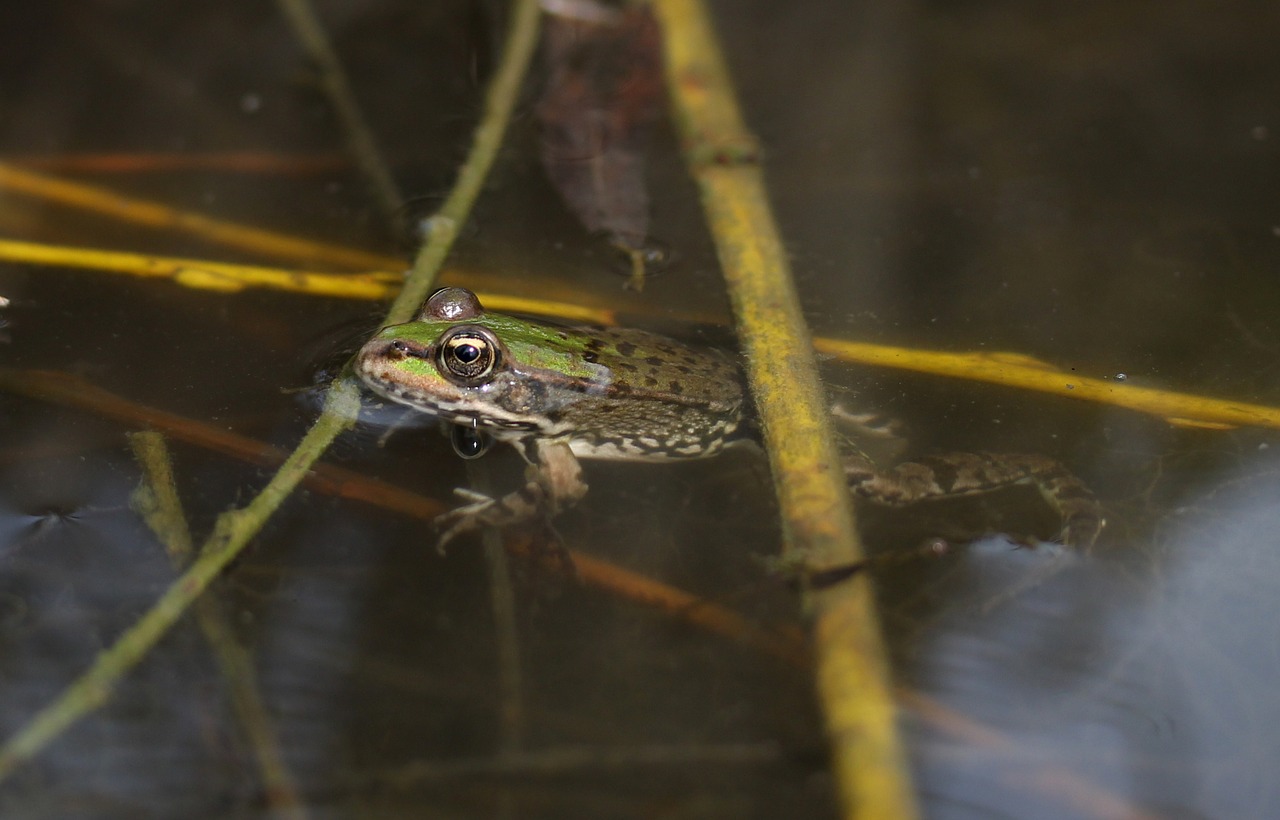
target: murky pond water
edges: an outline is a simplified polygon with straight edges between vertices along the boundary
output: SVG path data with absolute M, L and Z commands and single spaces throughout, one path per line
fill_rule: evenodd
M 295 494 L 213 587 L 233 647 L 244 647 L 265 716 L 250 714 L 195 617 L 187 617 L 110 693 L 112 698 L 0 783 L 2 814 L 16 817 L 285 816 L 297 794 L 310 816 L 823 817 L 837 813 L 810 672 L 782 646 L 727 638 L 690 621 L 688 602 L 655 607 L 641 577 L 690 592 L 782 635 L 804 623 L 795 591 L 767 567 L 781 539 L 762 458 L 737 453 L 681 465 L 589 464 L 590 495 L 556 524 L 568 548 L 637 574 L 614 584 L 571 580 L 531 559 L 511 561 L 513 600 L 495 604 L 494 563 L 471 541 L 438 555 L 425 520 L 309 486 Z M 1184 2 L 779 4 L 753 1 L 713 5 L 745 109 L 766 150 L 769 185 L 813 329 L 821 336 L 941 350 L 1016 352 L 1100 379 L 1260 404 L 1276 404 L 1280 345 L 1280 113 L 1275 4 Z M 913 453 L 977 450 L 1041 453 L 1060 459 L 1099 493 L 1110 522 L 1092 555 L 1021 549 L 995 535 L 943 556 L 888 562 L 875 574 L 920 802 L 928 817 L 1253 817 L 1279 812 L 1275 606 L 1278 469 L 1270 430 L 1193 428 L 1105 404 L 824 360 L 831 396 L 903 419 Z M 7 387 L 0 395 L 0 727 L 11 737 L 149 609 L 176 575 L 163 547 L 130 504 L 142 476 L 125 434 L 165 424 L 146 407 L 289 450 L 314 418 L 313 374 L 355 348 L 380 320 L 381 303 L 261 291 L 221 293 L 85 269 L 0 261 L 5 369 L 58 371 L 71 396 L 54 401 Z M 276 7 L 256 3 L 56 3 L 0 11 L 0 164 L 184 210 L 407 260 L 413 240 L 393 230 L 348 157 L 334 114 Z M 680 318 L 728 316 L 712 245 L 665 123 L 651 146 L 652 232 L 676 259 L 639 294 L 622 289 L 616 261 L 574 221 L 541 171 L 531 87 L 446 281 L 619 309 L 631 323 L 722 345 L 727 334 Z M 319 9 L 414 218 L 432 212 L 464 152 L 500 39 L 493 4 L 368 1 Z M 0 185 L 0 239 L 308 269 L 352 269 L 229 248 L 173 226 L 143 225 Z M 477 478 L 436 432 L 364 426 L 338 439 L 326 462 L 444 504 Z M 1050 536 L 1054 523 L 1033 492 L 862 516 L 867 543 L 878 554 L 901 554 L 930 537 L 997 530 Z M 197 545 L 222 511 L 251 499 L 272 470 L 171 435 L 176 485 Z M 256 732 L 272 734 L 293 788 L 266 789 Z M 483 460 L 484 480 L 504 487 L 520 475 L 514 455 L 497 451 Z M 136 404 L 122 411 L 93 394 L 98 387 Z

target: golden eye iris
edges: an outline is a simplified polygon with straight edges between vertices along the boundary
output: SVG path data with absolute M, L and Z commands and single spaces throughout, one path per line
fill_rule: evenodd
M 458 328 L 448 333 L 439 343 L 439 359 L 445 374 L 465 384 L 473 384 L 484 380 L 494 369 L 497 363 L 497 345 L 487 332 L 471 328 Z

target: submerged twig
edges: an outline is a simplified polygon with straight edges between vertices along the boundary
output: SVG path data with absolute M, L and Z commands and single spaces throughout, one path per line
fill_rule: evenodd
M 502 60 L 486 94 L 483 116 L 474 134 L 472 148 L 448 196 L 439 210 L 426 222 L 427 240 L 418 253 L 403 289 L 388 311 L 386 325 L 408 321 L 429 295 L 435 281 L 435 272 L 440 269 L 475 201 L 498 153 L 527 69 L 536 47 L 540 9 L 536 0 L 515 0 L 508 35 L 504 44 Z
M 388 222 L 394 225 L 398 220 L 403 197 L 377 147 L 376 140 L 363 114 L 352 90 L 345 70 L 330 42 L 309 0 L 277 0 L 277 4 L 293 28 L 295 35 L 319 70 L 320 81 L 328 96 L 353 154 L 373 191 L 374 197 Z
M 276 175 L 307 174 L 337 170 L 349 166 L 349 160 L 337 153 L 282 154 L 246 151 L 205 152 L 184 151 L 179 153 L 72 153 L 9 155 L 11 161 L 20 166 L 62 173 L 132 174 L 153 172 L 188 171 L 211 171 Z
M 141 516 L 157 537 L 175 566 L 180 568 L 190 562 L 194 551 L 189 526 L 178 495 L 172 469 L 170 453 L 162 435 L 154 430 L 128 434 L 135 459 L 143 470 L 143 480 L 132 499 L 132 506 Z
M 128 400 L 76 376 L 59 372 L 0 368 L 0 388 L 38 399 L 86 410 L 98 417 L 114 419 L 124 424 L 157 430 L 175 439 L 234 457 L 252 464 L 270 468 L 278 467 L 289 455 L 287 451 L 241 435 L 173 413 Z M 377 480 L 332 464 L 321 463 L 312 465 L 303 482 L 311 490 L 343 498 L 377 505 L 382 509 L 429 520 L 447 509 L 442 503 L 410 492 L 397 484 Z
M 520 759 L 524 753 L 526 730 L 526 704 L 515 591 L 511 576 L 511 563 L 503 542 L 504 536 L 497 528 L 487 527 L 480 534 L 488 577 L 498 681 L 497 754 L 499 761 Z M 467 461 L 469 484 L 479 492 L 492 495 L 491 472 L 485 462 Z M 493 816 L 502 820 L 516 816 L 516 795 L 510 789 L 500 789 L 494 796 L 495 800 Z
M 403 788 L 426 782 L 472 778 L 512 778 L 580 776 L 616 772 L 632 773 L 643 768 L 776 765 L 784 753 L 774 743 L 742 743 L 738 744 L 596 746 L 563 746 L 525 753 L 517 756 L 412 763 L 392 772 L 370 775 L 362 779 Z
M 112 686 L 154 646 L 230 561 L 237 556 L 306 475 L 335 438 L 353 425 L 360 409 L 359 390 L 349 378 L 340 378 L 331 386 L 321 414 L 301 442 L 259 494 L 243 508 L 220 515 L 196 562 L 170 587 L 144 616 L 96 659 L 90 669 L 0 747 L 0 781 L 19 765 L 39 752 L 68 727 L 106 701 Z M 477 129 L 476 138 L 453 193 L 446 203 L 451 230 L 427 237 L 404 291 L 393 305 L 388 324 L 408 318 L 434 282 L 457 228 L 466 218 L 499 146 L 537 35 L 538 8 L 536 0 L 515 0 L 512 29 L 495 84 L 489 89 L 485 114 Z M 1 165 L 0 173 L 12 170 Z
M 21 763 L 35 755 L 72 724 L 106 702 L 119 679 L 137 664 L 186 612 L 208 585 L 242 549 L 306 474 L 311 465 L 337 435 L 351 425 L 359 409 L 359 394 L 353 383 L 339 382 L 331 388 L 324 412 L 293 453 L 258 496 L 245 508 L 220 515 L 213 532 L 202 548 L 198 558 L 138 621 L 97 657 L 89 669 L 63 691 L 53 703 L 39 712 L 0 748 L 0 781 Z
M 502 532 L 489 526 L 480 533 L 489 582 L 491 612 L 493 617 L 499 688 L 499 754 L 516 754 L 522 749 L 525 731 L 525 715 L 522 668 L 515 592 L 511 576 L 509 556 L 504 546 Z M 493 495 L 490 469 L 483 460 L 467 461 L 468 484 L 482 494 Z
M 223 610 L 215 598 L 204 596 L 195 601 L 194 607 L 197 623 L 214 651 L 238 719 L 259 764 L 265 802 L 282 820 L 304 820 L 307 816 L 295 782 L 285 763 L 268 712 L 259 692 L 256 671 L 250 655 L 239 643 Z M 177 569 L 185 567 L 193 558 L 192 540 L 173 477 L 170 455 L 162 435 L 151 430 L 129 435 L 131 446 L 145 478 L 133 496 L 133 504 L 160 540 Z
M 677 588 L 578 551 L 569 550 L 568 556 L 578 582 L 652 609 L 689 626 L 727 638 L 797 667 L 809 663 L 804 637 L 796 630 L 767 630 L 729 609 Z M 108 417 L 129 425 L 152 427 L 176 439 L 264 466 L 275 467 L 288 456 L 284 451 L 261 442 L 120 397 L 75 376 L 54 372 L 0 368 L 0 388 L 46 401 L 84 409 L 99 417 Z M 429 522 L 446 509 L 442 502 L 408 491 L 399 485 L 374 479 L 331 464 L 313 464 L 303 483 L 315 492 L 366 503 L 383 510 Z

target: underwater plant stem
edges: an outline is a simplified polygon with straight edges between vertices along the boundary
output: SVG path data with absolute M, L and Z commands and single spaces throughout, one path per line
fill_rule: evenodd
M 512 581 L 509 555 L 503 543 L 503 533 L 492 527 L 487 527 L 480 533 L 489 583 L 490 603 L 497 654 L 497 670 L 499 687 L 498 746 L 501 755 L 516 755 L 523 749 L 526 730 L 526 715 L 518 611 L 515 591 Z M 482 460 L 467 461 L 468 484 L 482 494 L 494 495 L 490 466 Z
M 767 629 L 722 606 L 579 551 L 569 551 L 569 560 L 580 584 L 660 612 L 663 616 L 745 645 L 791 666 L 806 667 L 810 664 L 804 637 L 797 629 Z M 44 401 L 77 408 L 125 425 L 157 429 L 174 439 L 265 467 L 276 467 L 286 458 L 288 453 L 257 441 L 122 398 L 73 375 L 49 371 L 0 368 L 0 389 Z M 370 478 L 325 462 L 312 465 L 303 485 L 318 493 L 368 504 L 389 513 L 429 522 L 448 508 L 441 502 L 409 491 L 398 484 Z M 517 548 L 516 554 L 536 558 Z
M 688 167 L 698 186 L 729 291 L 747 364 L 746 368 L 772 466 L 785 535 L 784 552 L 814 572 L 863 560 L 849 499 L 833 446 L 835 439 L 820 386 L 815 358 L 782 242 L 768 203 L 755 140 L 743 122 L 714 31 L 703 5 L 695 0 L 654 0 L 664 31 L 667 81 Z M 907 818 L 918 816 L 896 718 L 888 665 L 881 641 L 872 590 L 867 577 L 857 577 L 807 594 L 812 613 L 817 686 L 832 752 L 832 766 L 844 817 Z
M 538 0 L 515 0 L 500 63 L 486 93 L 483 114 L 475 130 L 471 149 L 448 196 L 437 213 L 425 223 L 427 235 L 402 290 L 387 313 L 386 325 L 407 322 L 423 303 L 434 285 L 437 274 L 468 216 L 500 148 L 529 64 L 537 45 L 541 10 Z
M 339 434 L 353 426 L 360 409 L 359 389 L 347 374 L 332 383 L 320 416 L 264 488 L 245 507 L 222 513 L 195 561 L 132 627 L 98 656 L 88 670 L 0 746 L 0 781 L 60 736 L 68 727 L 106 702 L 115 684 L 167 633 L 219 573 L 245 548 Z M 404 290 L 392 306 L 386 324 L 409 318 L 433 283 L 458 227 L 465 221 L 500 143 L 536 41 L 539 10 L 537 0 L 515 0 L 512 31 L 497 75 L 487 96 L 484 118 L 476 132 L 475 142 L 442 212 L 450 226 L 447 242 L 433 234 L 420 252 Z
M 320 81 L 333 107 L 350 149 L 367 180 L 384 217 L 394 226 L 399 219 L 403 197 L 377 146 L 377 142 L 351 87 L 345 70 L 309 0 L 277 0 L 277 4 L 292 28 L 296 37 L 318 69 Z
M 247 507 L 222 514 L 194 562 L 132 627 L 120 636 L 110 648 L 101 651 L 89 669 L 63 691 L 55 701 L 40 712 L 0 748 L 0 780 L 4 779 L 16 766 L 38 753 L 72 724 L 107 701 L 115 684 L 162 638 L 222 570 L 237 555 L 306 474 L 312 464 L 339 433 L 351 426 L 359 408 L 358 389 L 349 381 L 339 381 L 330 390 L 323 413 L 282 466 L 254 500 Z
M 194 612 L 200 628 L 215 654 L 236 715 L 259 766 L 265 802 L 280 820 L 305 820 L 307 815 L 295 781 L 285 762 L 267 709 L 260 695 L 255 668 L 250 653 L 241 646 L 223 609 L 214 597 L 203 596 L 194 601 Z M 173 476 L 171 456 L 163 435 L 153 430 L 129 434 L 130 445 L 143 472 L 143 480 L 133 496 L 133 505 L 157 536 L 178 570 L 190 564 L 193 554 L 192 540 Z

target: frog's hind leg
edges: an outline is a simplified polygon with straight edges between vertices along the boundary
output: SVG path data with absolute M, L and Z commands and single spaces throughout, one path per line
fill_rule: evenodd
M 866 458 L 854 456 L 845 460 L 845 474 L 850 490 L 874 502 L 892 506 L 902 506 L 932 499 L 962 497 L 984 493 L 1019 484 L 1033 484 L 1061 517 L 1062 527 L 1057 540 L 1066 545 L 1087 550 L 1092 546 L 1105 523 L 1095 496 L 1083 483 L 1058 462 L 1043 456 L 1027 454 L 976 453 L 953 453 L 924 457 L 886 469 L 878 468 Z

